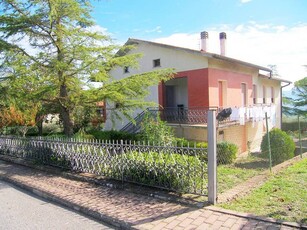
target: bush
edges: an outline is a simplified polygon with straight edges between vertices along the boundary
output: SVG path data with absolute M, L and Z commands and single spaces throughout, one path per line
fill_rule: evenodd
M 178 147 L 189 147 L 187 146 L 192 147 L 196 146 L 197 148 L 206 148 L 208 147 L 208 143 L 206 142 L 201 142 L 189 141 L 183 138 L 177 138 L 176 141 Z M 196 145 L 195 144 L 196 142 Z
M 269 132 L 270 139 L 271 153 L 272 164 L 277 164 L 294 157 L 295 143 L 287 133 L 279 129 L 275 128 Z M 261 144 L 261 149 L 262 155 L 267 156 L 265 157 L 269 158 L 269 154 L 268 139 L 267 134 L 263 136 Z
M 299 126 L 298 121 L 293 121 L 291 122 L 283 122 L 282 125 L 282 130 L 285 131 L 297 131 L 299 130 Z M 300 127 L 302 131 L 307 129 L 307 121 L 304 121 L 303 117 L 302 119 L 301 117 L 300 123 Z
M 226 142 L 221 142 L 217 144 L 217 164 L 229 164 L 233 163 L 236 158 L 236 155 L 238 151 L 238 147 L 234 144 Z
M 173 129 L 169 126 L 168 126 L 166 122 L 161 120 L 159 114 L 155 117 L 148 113 L 146 113 L 143 120 L 141 124 L 141 129 L 140 136 L 143 141 L 148 141 L 151 143 L 162 143 L 166 145 L 172 145 L 175 141 L 176 140 Z
M 77 133 L 75 133 L 73 137 L 77 139 L 95 139 L 95 137 L 91 134 L 86 133 L 84 129 L 80 129 Z
M 93 129 L 93 130 L 88 131 L 88 135 L 89 134 L 93 135 L 96 139 L 103 140 L 128 140 L 135 141 L 139 140 L 138 136 L 136 134 L 132 134 L 125 132 L 112 130 L 108 131 L 102 131 Z
M 126 154 L 125 153 L 126 163 L 126 167 L 124 167 L 122 172 L 124 176 L 125 180 L 155 186 L 178 190 L 182 192 L 188 192 L 191 187 L 193 187 L 193 183 L 200 186 L 205 180 L 203 172 L 207 167 L 206 163 L 197 157 L 178 154 L 162 153 L 153 152 L 147 153 L 131 152 Z

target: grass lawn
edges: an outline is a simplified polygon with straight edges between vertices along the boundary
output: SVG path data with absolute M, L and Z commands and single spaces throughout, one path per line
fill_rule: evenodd
M 254 176 L 258 175 L 261 171 L 269 169 L 269 165 L 267 161 L 262 158 L 254 156 L 249 156 L 248 158 L 239 160 L 233 164 L 227 165 L 219 165 L 217 168 L 218 191 L 218 193 L 222 193 L 245 181 Z
M 224 208 L 242 212 L 252 213 L 257 215 L 271 217 L 277 219 L 294 222 L 307 223 L 307 159 L 305 158 L 280 172 L 276 175 L 272 175 L 264 185 L 257 189 L 247 196 L 232 202 L 219 205 Z

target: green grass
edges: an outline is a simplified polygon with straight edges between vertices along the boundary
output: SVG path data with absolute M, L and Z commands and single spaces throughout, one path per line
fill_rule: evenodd
M 248 158 L 244 159 L 242 159 L 233 164 L 227 165 L 220 165 L 217 167 L 218 187 L 218 193 L 222 193 L 245 181 L 254 176 L 258 175 L 259 173 L 260 172 L 269 168 L 267 161 L 262 158 L 253 156 L 249 156 Z
M 281 220 L 294 222 L 307 223 L 307 181 L 307 160 L 306 158 L 289 167 L 276 175 L 272 175 L 264 185 L 254 191 L 248 196 L 226 204 L 219 205 L 224 208 L 242 212 L 252 213 L 258 215 L 270 217 Z

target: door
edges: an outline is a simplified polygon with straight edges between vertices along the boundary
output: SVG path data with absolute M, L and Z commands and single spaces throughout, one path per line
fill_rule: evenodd
M 170 85 L 166 85 L 166 108 L 175 108 L 176 106 L 175 88 L 175 86 L 171 85 Z

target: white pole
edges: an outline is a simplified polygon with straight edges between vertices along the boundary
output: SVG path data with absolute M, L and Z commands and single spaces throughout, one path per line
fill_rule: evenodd
M 208 202 L 212 204 L 216 204 L 217 202 L 217 169 L 216 148 L 216 111 L 214 110 L 209 110 L 208 113 L 208 122 L 207 120 L 208 128 Z

